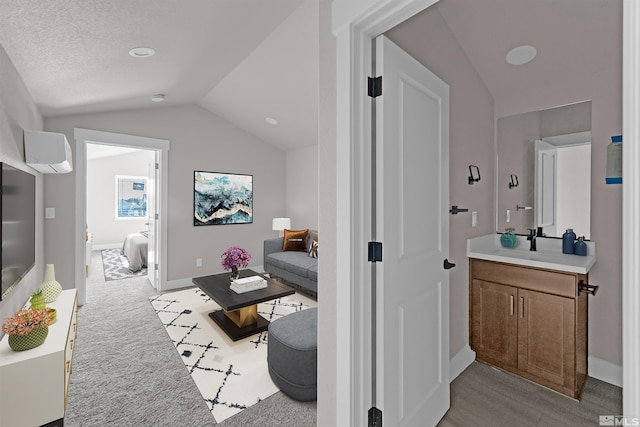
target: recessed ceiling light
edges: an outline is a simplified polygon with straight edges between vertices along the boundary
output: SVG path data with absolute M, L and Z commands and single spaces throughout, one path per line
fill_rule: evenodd
M 155 50 L 151 48 L 147 47 L 136 47 L 138 48 L 134 48 L 129 51 L 129 55 L 135 58 L 144 58 L 152 56 L 155 54 Z
M 522 65 L 527 63 L 534 59 L 537 54 L 537 51 L 535 47 L 528 45 L 524 45 L 513 48 L 506 56 L 506 60 L 509 64 L 514 65 Z
M 163 94 L 159 94 L 152 96 L 151 99 L 154 102 L 163 102 L 165 99 L 165 95 Z
M 278 123 L 278 122 L 275 118 L 269 117 L 268 117 L 264 120 L 268 123 L 272 125 L 277 125 Z

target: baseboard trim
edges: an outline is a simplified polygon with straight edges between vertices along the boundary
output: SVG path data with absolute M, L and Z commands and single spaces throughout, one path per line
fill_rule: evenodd
M 470 365 L 475 361 L 476 356 L 475 352 L 471 349 L 469 345 L 464 346 L 454 357 L 450 359 L 449 367 L 450 375 L 450 383 L 458 376 Z
M 195 286 L 192 281 L 192 278 L 185 278 L 181 279 L 178 279 L 165 282 L 162 288 L 161 292 L 169 291 L 186 288 Z
M 119 249 L 122 248 L 122 243 L 110 243 L 105 244 L 93 244 L 92 249 L 93 250 L 115 249 Z
M 622 388 L 623 372 L 622 366 L 611 363 L 598 358 L 589 356 L 588 359 L 588 368 L 589 376 L 611 384 Z

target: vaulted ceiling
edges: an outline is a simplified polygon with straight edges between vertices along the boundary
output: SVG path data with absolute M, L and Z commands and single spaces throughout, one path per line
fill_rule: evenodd
M 318 5 L 314 0 L 209 0 L 0 0 L 0 42 L 16 67 L 44 117 L 138 108 L 198 104 L 284 150 L 317 144 Z M 135 47 L 152 47 L 156 54 L 147 58 L 133 58 L 128 52 Z M 155 94 L 165 94 L 165 101 L 157 104 L 150 100 Z M 279 121 L 276 127 L 264 120 L 269 116 Z
M 471 62 L 495 100 L 515 92 L 523 85 L 538 87 L 553 81 L 567 81 L 582 75 L 593 75 L 622 59 L 622 0 L 442 0 L 436 6 Z M 507 63 L 505 57 L 511 49 L 521 45 L 533 45 L 537 50 L 537 56 L 528 64 L 514 66 Z
M 44 117 L 136 108 L 197 104 L 284 150 L 314 145 L 317 141 L 318 65 L 318 4 L 315 0 L 0 0 L 0 42 L 12 60 Z M 441 0 L 436 6 L 492 95 L 497 98 L 524 84 L 533 84 L 583 73 L 592 73 L 621 58 L 621 53 L 610 49 L 612 38 L 621 42 L 622 0 Z M 538 56 L 529 64 L 514 67 L 505 63 L 505 54 L 519 44 L 532 44 L 538 49 Z M 134 47 L 152 47 L 157 53 L 150 58 L 133 58 L 127 53 Z M 166 101 L 154 104 L 149 98 L 156 94 L 166 94 Z M 267 116 L 277 120 L 277 125 L 267 124 Z

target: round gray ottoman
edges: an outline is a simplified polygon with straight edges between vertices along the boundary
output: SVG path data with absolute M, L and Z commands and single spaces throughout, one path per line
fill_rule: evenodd
M 305 401 L 316 400 L 317 396 L 317 308 L 311 308 L 290 314 L 275 320 L 268 326 L 268 338 L 267 359 L 270 376 L 277 387 L 283 392 L 296 400 Z

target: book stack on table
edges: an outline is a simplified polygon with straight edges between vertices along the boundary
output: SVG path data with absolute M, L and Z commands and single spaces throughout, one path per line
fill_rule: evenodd
M 255 290 L 262 289 L 267 287 L 267 281 L 263 278 L 259 276 L 252 276 L 233 280 L 230 286 L 230 289 L 239 294 Z

